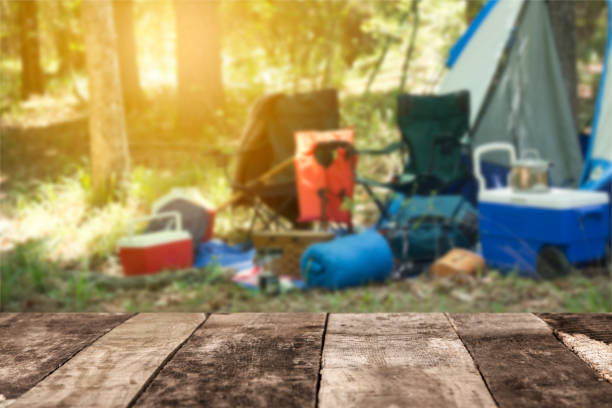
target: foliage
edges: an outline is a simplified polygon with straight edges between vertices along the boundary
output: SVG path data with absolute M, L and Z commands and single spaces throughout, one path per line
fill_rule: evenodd
M 231 55 L 228 66 L 230 78 L 250 78 L 254 82 L 248 85 L 262 84 L 282 89 L 290 86 L 293 91 L 304 90 L 301 81 L 309 82 L 307 89 L 326 87 L 337 83 L 339 75 L 353 64 L 357 56 L 373 52 L 375 43 L 371 35 L 361 29 L 361 25 L 373 12 L 371 4 L 354 1 L 335 2 L 319 1 L 296 1 L 291 3 L 268 0 L 254 2 L 226 2 L 224 12 L 224 26 L 226 50 Z
M 261 0 L 248 2 L 222 2 L 223 71 L 225 86 L 255 95 L 271 91 L 301 91 L 329 86 L 335 86 L 354 94 L 364 91 L 366 78 L 371 74 L 386 42 L 390 39 L 391 45 L 375 79 L 373 90 L 396 90 L 400 81 L 403 59 L 412 29 L 411 0 L 369 1 L 346 0 L 342 1 L 306 0 L 288 2 L 275 0 Z M 407 89 L 413 92 L 432 92 L 438 83 L 446 53 L 482 4 L 482 0 L 461 1 L 429 0 L 421 2 L 419 29 L 407 79 Z M 39 1 L 39 13 L 42 63 L 48 80 L 55 84 L 50 93 L 56 94 L 67 88 L 84 95 L 86 86 L 75 81 L 84 71 L 84 49 L 80 16 L 81 0 Z M 176 84 L 175 39 L 175 24 L 172 0 L 133 0 L 139 71 L 143 88 L 153 99 L 157 88 L 172 88 Z M 576 2 L 580 83 L 592 91 L 581 106 L 582 123 L 588 123 L 599 74 L 593 71 L 593 63 L 601 60 L 606 38 L 606 23 L 605 2 Z M 19 43 L 15 1 L 1 0 L 0 15 L 5 23 L 0 30 L 0 46 L 2 50 L 0 69 L 0 106 L 4 112 L 19 99 Z

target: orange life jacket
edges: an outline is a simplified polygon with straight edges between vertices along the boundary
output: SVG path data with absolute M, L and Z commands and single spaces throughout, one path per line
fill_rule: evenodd
M 354 170 L 356 163 L 356 156 L 353 149 L 354 129 L 343 129 L 330 131 L 299 131 L 295 133 L 295 140 L 296 150 L 295 165 L 300 215 L 299 221 L 304 222 L 318 220 L 351 223 L 351 213 L 349 209 L 343 209 L 342 205 L 345 198 L 352 199 L 354 187 Z M 324 198 L 325 206 L 321 203 Z

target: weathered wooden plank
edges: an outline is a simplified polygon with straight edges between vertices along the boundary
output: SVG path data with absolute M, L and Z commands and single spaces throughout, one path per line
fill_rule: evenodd
M 16 314 L 0 314 L 0 394 L 7 399 L 14 399 L 28 390 L 92 342 L 129 318 L 132 314 L 76 314 L 68 313 L 56 314 L 28 313 Z
M 13 399 L 3 399 L 5 400 L 0 400 L 0 408 L 6 408 L 12 404 L 15 400 Z
M 322 375 L 319 396 L 320 407 L 424 406 L 437 407 L 467 406 L 472 407 L 495 407 L 494 403 L 470 356 L 444 315 L 438 314 L 330 314 L 326 332 L 322 363 Z
M 612 314 L 608 313 L 590 314 L 551 314 L 547 313 L 537 315 L 542 319 L 552 328 L 556 336 L 571 350 L 575 353 L 583 360 L 603 378 L 612 383 Z
M 36 386 L 17 399 L 10 408 L 54 406 L 93 407 L 125 407 L 135 398 L 146 383 L 157 371 L 160 366 L 193 332 L 205 320 L 206 315 L 202 313 L 165 313 L 153 314 L 145 313 L 136 316 L 114 329 L 77 355 Z
M 3 312 L 1 313 L 0 314 L 0 324 L 1 324 L 6 321 L 13 318 L 19 314 L 17 313 L 11 313 Z
M 136 402 L 137 407 L 179 406 L 252 407 L 311 407 L 315 405 L 321 346 L 326 314 L 312 314 L 279 313 L 275 314 L 246 314 L 212 315 L 161 371 Z
M 496 401 L 502 407 L 543 407 L 612 406 L 612 386 L 598 377 L 587 365 L 555 338 L 551 330 L 542 320 L 531 314 L 451 314 L 451 318 L 459 335 L 470 352 Z
M 586 314 L 566 313 L 542 313 L 537 315 L 555 330 L 571 334 L 582 334 L 594 340 L 608 344 L 612 344 L 612 313 L 590 313 Z

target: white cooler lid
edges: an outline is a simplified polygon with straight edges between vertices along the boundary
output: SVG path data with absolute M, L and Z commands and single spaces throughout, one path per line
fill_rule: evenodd
M 140 248 L 153 246 L 186 240 L 191 240 L 191 236 L 187 231 L 181 230 L 180 231 L 174 230 L 165 230 L 167 231 L 152 232 L 150 233 L 133 235 L 121 238 L 118 242 L 118 248 Z
M 606 204 L 610 201 L 608 194 L 604 192 L 569 189 L 552 188 L 547 192 L 514 192 L 509 188 L 500 188 L 496 189 L 489 189 L 479 192 L 479 202 L 490 203 L 509 204 L 528 207 L 533 207 L 553 209 L 568 209 L 586 206 Z

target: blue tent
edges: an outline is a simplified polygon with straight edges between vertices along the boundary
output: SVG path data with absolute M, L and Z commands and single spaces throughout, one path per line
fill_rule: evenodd
M 564 82 L 546 3 L 542 1 L 514 0 L 489 0 L 451 50 L 447 62 L 447 72 L 438 91 L 443 93 L 467 89 L 471 95 L 471 129 L 474 145 L 502 141 L 514 144 L 519 154 L 525 149 L 536 148 L 543 158 L 553 163 L 551 174 L 552 183 L 557 186 L 595 188 L 607 177 L 612 175 L 612 78 L 606 82 L 612 68 L 606 70 L 603 77 L 591 144 L 585 167 L 568 96 Z M 498 153 L 492 153 L 485 158 L 483 169 L 489 182 L 504 183 L 503 174 L 508 164 L 508 158 Z M 610 60 L 609 44 L 605 67 Z

